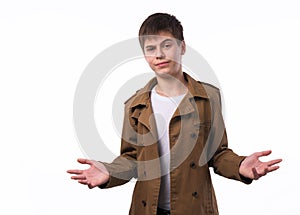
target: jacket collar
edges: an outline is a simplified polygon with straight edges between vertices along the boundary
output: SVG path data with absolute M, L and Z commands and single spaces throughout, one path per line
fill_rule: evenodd
M 157 84 L 157 80 L 156 78 L 152 78 L 142 89 L 138 91 L 135 97 L 130 106 L 132 108 L 133 108 L 140 105 L 145 106 L 149 105 L 150 98 L 150 94 L 153 87 Z M 188 93 L 190 98 L 193 98 L 198 97 L 208 99 L 208 96 L 202 84 L 191 77 L 191 76 L 184 72 L 183 74 L 185 79 L 187 80 Z

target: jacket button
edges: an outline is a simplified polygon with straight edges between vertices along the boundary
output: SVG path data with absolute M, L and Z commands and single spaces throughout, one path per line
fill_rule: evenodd
M 196 198 L 197 196 L 198 198 L 198 193 L 196 191 L 192 193 L 192 196 Z
M 144 200 L 142 200 L 142 203 L 145 208 L 146 205 L 146 201 Z
M 196 168 L 196 166 L 195 162 L 191 162 L 190 165 L 191 168 L 194 169 Z
M 191 138 L 196 139 L 197 138 L 197 134 L 193 132 L 192 134 L 191 132 L 191 136 L 190 134 Z

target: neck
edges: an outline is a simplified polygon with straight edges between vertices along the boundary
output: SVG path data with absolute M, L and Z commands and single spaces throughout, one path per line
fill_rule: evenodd
M 173 97 L 185 94 L 187 91 L 187 86 L 186 88 L 187 82 L 184 78 L 183 74 L 182 72 L 175 76 L 177 77 L 171 76 L 167 76 L 161 77 L 163 76 L 157 76 L 157 81 L 156 92 L 161 95 L 164 96 L 169 97 Z

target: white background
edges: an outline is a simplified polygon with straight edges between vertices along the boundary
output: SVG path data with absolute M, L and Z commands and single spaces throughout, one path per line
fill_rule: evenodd
M 226 124 L 230 146 L 239 154 L 247 155 L 253 152 L 272 148 L 273 152 L 268 159 L 283 158 L 281 169 L 249 185 L 219 177 L 213 174 L 213 178 L 221 215 L 250 214 L 297 214 L 299 187 L 298 177 L 299 112 L 300 107 L 298 94 L 299 90 L 300 25 L 299 0 L 207 1 L 146 1 L 69 1 L 65 0 L 41 1 L 19 1 L 13 0 L 0 2 L 0 138 L 1 148 L 0 155 L 1 175 L 0 180 L 1 214 L 121 214 L 128 214 L 134 182 L 110 190 L 90 189 L 71 180 L 65 170 L 72 168 L 83 168 L 75 162 L 78 157 L 84 157 L 76 138 L 73 125 L 73 99 L 77 83 L 87 64 L 100 52 L 113 44 L 136 36 L 141 23 L 147 16 L 155 12 L 166 12 L 176 15 L 183 25 L 187 44 L 197 50 L 206 59 L 217 75 L 219 80 L 224 98 Z

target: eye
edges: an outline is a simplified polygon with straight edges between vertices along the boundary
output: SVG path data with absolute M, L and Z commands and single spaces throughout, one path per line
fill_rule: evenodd
M 155 49 L 155 47 L 151 46 L 149 46 L 145 48 L 145 51 L 149 53 L 153 52 Z
M 172 43 L 168 42 L 166 43 L 164 43 L 163 46 L 164 49 L 168 49 L 172 47 Z

